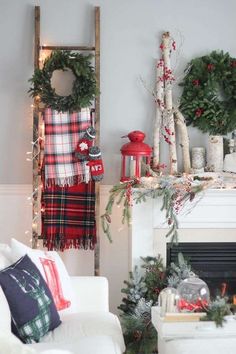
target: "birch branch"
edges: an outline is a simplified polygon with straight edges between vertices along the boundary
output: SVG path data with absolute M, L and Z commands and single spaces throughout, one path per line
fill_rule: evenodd
M 183 168 L 185 173 L 190 173 L 191 171 L 190 153 L 189 144 L 189 139 L 187 127 L 185 121 L 183 114 L 179 111 L 179 109 L 174 110 L 175 122 L 179 130 L 180 136 L 181 145 L 182 149 L 183 163 Z
M 161 59 L 157 61 L 156 77 L 156 95 L 155 99 L 156 105 L 156 112 L 154 126 L 153 138 L 154 142 L 153 151 L 153 169 L 157 168 L 160 162 L 160 140 L 162 121 L 164 106 L 164 85 L 163 81 L 164 67 L 163 59 Z
M 163 53 L 164 67 L 165 89 L 164 87 L 165 93 L 165 102 L 166 108 L 169 118 L 166 124 L 167 128 L 171 131 L 171 135 L 169 137 L 169 143 L 170 165 L 170 174 L 176 174 L 178 169 L 177 166 L 177 162 L 176 139 L 174 117 L 172 111 L 173 102 L 172 101 L 172 84 L 171 73 L 172 73 L 170 60 L 171 44 L 171 40 L 169 32 L 165 32 L 162 36 L 162 43 Z

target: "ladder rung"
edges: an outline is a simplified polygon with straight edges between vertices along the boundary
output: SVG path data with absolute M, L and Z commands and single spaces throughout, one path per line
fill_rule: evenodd
M 42 50 L 66 50 L 71 51 L 69 50 L 86 51 L 94 51 L 95 49 L 95 47 L 93 46 L 59 46 L 45 45 L 41 45 L 40 48 Z
M 43 240 L 45 238 L 41 235 L 38 235 L 36 238 L 40 240 Z

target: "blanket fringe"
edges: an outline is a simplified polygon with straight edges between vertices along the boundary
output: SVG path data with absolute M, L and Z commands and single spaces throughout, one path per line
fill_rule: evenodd
M 90 178 L 88 180 L 88 177 L 84 175 L 77 175 L 79 176 L 75 176 L 60 178 L 48 178 L 45 180 L 45 184 L 46 188 L 50 188 L 55 186 L 64 187 L 68 187 L 72 186 L 77 185 L 84 182 L 87 183 L 89 182 Z
M 62 251 L 73 248 L 77 249 L 90 250 L 94 250 L 94 249 L 96 242 L 96 238 L 94 235 L 90 236 L 85 236 L 78 238 L 70 239 L 62 237 L 64 236 L 58 235 L 58 236 L 51 238 L 49 238 L 45 236 L 43 238 L 43 246 L 47 248 L 49 252 L 54 250 L 57 251 Z

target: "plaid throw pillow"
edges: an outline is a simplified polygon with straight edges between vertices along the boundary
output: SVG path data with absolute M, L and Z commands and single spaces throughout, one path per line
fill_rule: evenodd
M 61 322 L 49 289 L 37 268 L 27 255 L 26 255 L 12 265 L 6 268 L 0 272 L 0 284 L 7 299 L 10 308 L 12 320 L 12 332 L 25 343 L 39 342 L 40 338 L 46 334 L 49 331 L 59 326 Z
M 19 259 L 21 257 L 27 254 L 33 262 L 37 267 L 47 284 L 51 292 L 56 306 L 58 311 L 62 310 L 64 314 L 65 313 L 75 312 L 74 299 L 74 294 L 71 283 L 70 277 L 64 264 L 61 258 L 57 252 L 53 251 L 52 252 L 38 249 L 33 249 L 29 247 L 15 239 L 11 239 L 12 263 Z

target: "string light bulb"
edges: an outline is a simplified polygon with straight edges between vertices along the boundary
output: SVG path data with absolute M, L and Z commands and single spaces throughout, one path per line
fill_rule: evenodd
M 38 157 L 40 153 L 40 151 L 38 151 L 35 155 L 30 158 L 27 158 L 26 161 L 32 161 Z
M 37 223 L 33 222 L 32 225 L 33 232 L 34 231 L 38 230 L 37 229 Z

